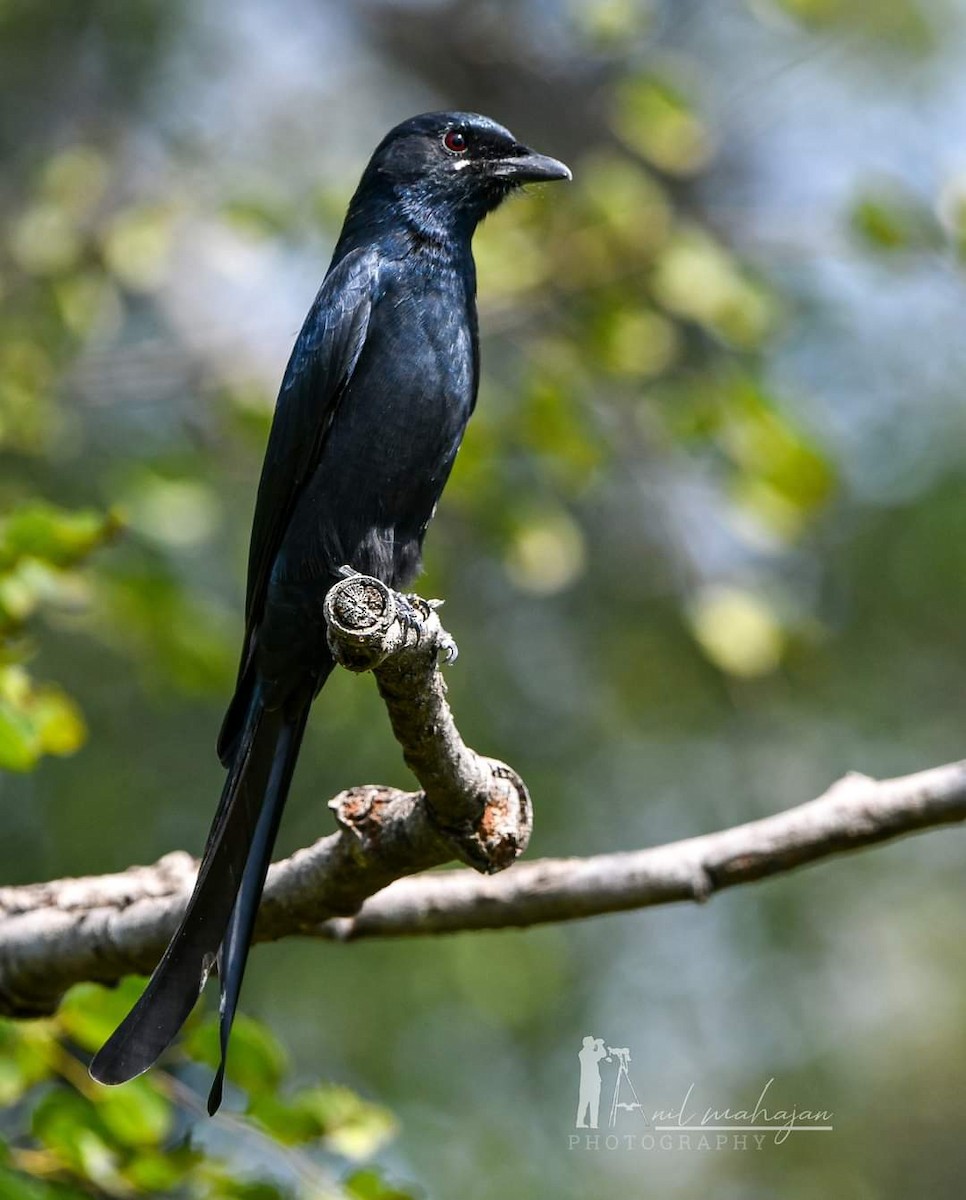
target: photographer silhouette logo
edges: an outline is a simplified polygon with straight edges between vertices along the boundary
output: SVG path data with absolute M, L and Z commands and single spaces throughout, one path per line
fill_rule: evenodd
M 607 1047 L 602 1038 L 587 1035 L 583 1038 L 582 1047 L 578 1054 L 580 1074 L 578 1104 L 575 1127 L 579 1129 L 597 1129 L 599 1125 L 599 1115 L 602 1085 L 600 1062 L 612 1063 L 616 1061 L 617 1066 L 608 1118 L 608 1127 L 613 1129 L 617 1123 L 618 1115 L 621 1111 L 638 1112 L 645 1125 L 648 1121 L 629 1074 L 631 1055 L 630 1048 Z
M 833 1115 L 830 1110 L 780 1101 L 774 1077 L 768 1078 L 757 1090 L 755 1102 L 704 1103 L 698 1082 L 691 1082 L 672 1103 L 650 1101 L 652 1106 L 646 1111 L 630 1075 L 631 1049 L 607 1045 L 605 1039 L 589 1034 L 583 1037 L 577 1056 L 579 1067 L 579 1085 L 575 1129 L 582 1132 L 568 1134 L 569 1149 L 594 1151 L 635 1150 L 652 1151 L 761 1150 L 767 1145 L 782 1146 L 794 1135 L 834 1132 Z M 608 1101 L 605 1133 L 599 1133 L 602 1098 Z M 610 1065 L 602 1073 L 602 1064 Z

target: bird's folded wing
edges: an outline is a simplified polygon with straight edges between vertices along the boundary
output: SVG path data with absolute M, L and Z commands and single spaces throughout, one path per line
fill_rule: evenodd
M 279 394 L 258 489 L 250 547 L 246 605 L 246 629 L 238 680 L 244 676 L 263 609 L 270 575 L 292 513 L 316 467 L 338 405 L 364 348 L 378 282 L 379 260 L 373 249 L 351 251 L 331 267 L 304 323 L 290 357 Z M 218 743 L 222 760 L 236 733 L 245 705 L 241 702 L 238 715 L 231 708 Z

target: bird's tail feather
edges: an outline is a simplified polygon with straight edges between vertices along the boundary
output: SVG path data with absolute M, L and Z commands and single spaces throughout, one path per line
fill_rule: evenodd
M 208 1098 L 208 1113 L 213 1116 L 221 1104 L 229 1038 L 237 1006 L 260 901 L 283 808 L 287 797 L 309 710 L 307 705 L 281 727 L 262 807 L 252 839 L 248 857 L 219 955 L 218 968 L 220 987 L 220 1061 Z
M 305 712 L 293 719 L 276 710 L 265 710 L 255 689 L 205 849 L 195 886 L 179 927 L 136 1005 L 94 1058 L 89 1069 L 94 1079 L 109 1084 L 124 1082 L 146 1071 L 174 1039 L 197 1001 L 224 938 L 240 890 L 246 897 L 233 928 L 239 934 L 252 923 L 264 874 L 304 726 Z M 233 991 L 235 1002 L 246 955 L 235 950 L 226 961 L 235 965 Z M 258 877 L 259 888 L 247 885 Z

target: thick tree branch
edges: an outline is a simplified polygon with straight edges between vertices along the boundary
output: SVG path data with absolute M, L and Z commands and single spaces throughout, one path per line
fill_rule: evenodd
M 529 798 L 516 772 L 465 747 L 448 708 L 436 658 L 456 652 L 429 603 L 412 599 L 410 606 L 375 581 L 355 575 L 336 586 L 327 603 L 331 643 L 338 658 L 352 670 L 372 669 L 407 761 L 425 790 L 413 794 L 375 786 L 350 789 L 330 802 L 340 830 L 271 867 L 255 940 L 273 940 L 294 934 L 341 939 L 413 935 L 537 924 L 685 900 L 705 901 L 713 892 L 918 831 L 966 820 L 966 761 L 882 782 L 850 774 L 818 799 L 762 820 L 656 848 L 586 858 L 537 861 L 492 878 L 526 847 L 531 821 Z M 66 988 L 81 980 L 115 982 L 126 974 L 151 970 L 180 917 L 197 865 L 179 851 L 148 867 L 135 867 L 116 875 L 0 889 L 0 1013 L 23 1016 L 52 1012 Z M 457 859 L 477 869 L 412 876 Z
M 705 902 L 714 893 L 915 833 L 966 821 L 966 760 L 882 782 L 851 772 L 818 798 L 778 814 L 719 832 L 646 849 L 581 858 L 546 859 L 520 865 L 506 875 L 487 880 L 463 870 L 399 880 L 369 899 L 356 916 L 331 920 L 314 932 L 319 936 L 348 940 L 363 937 L 395 937 L 526 926 L 571 920 L 683 901 Z

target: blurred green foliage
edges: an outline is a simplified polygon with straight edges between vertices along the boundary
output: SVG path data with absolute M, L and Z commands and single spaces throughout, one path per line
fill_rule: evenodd
M 0 521 L 0 769 L 23 771 L 32 768 L 43 754 L 70 755 L 82 745 L 87 732 L 77 704 L 56 685 L 36 683 L 24 666 L 31 650 L 23 634 L 27 622 L 42 607 L 64 610 L 84 604 L 86 597 L 85 579 L 79 570 L 93 550 L 111 540 L 119 528 L 115 515 L 104 516 L 91 511 L 67 511 L 35 501 L 22 503 Z
M 383 1172 L 364 1164 L 396 1131 L 391 1115 L 341 1086 L 319 1085 L 292 1093 L 284 1086 L 289 1067 L 285 1051 L 263 1026 L 242 1017 L 233 1037 L 228 1079 L 235 1095 L 245 1095 L 244 1115 L 216 1119 L 213 1126 L 232 1130 L 236 1139 L 225 1152 L 191 1147 L 192 1130 L 207 1118 L 197 1096 L 181 1079 L 195 1062 L 211 1065 L 218 1058 L 216 1022 L 196 1022 L 188 1029 L 178 1056 L 169 1066 L 116 1088 L 99 1087 L 87 1075 L 84 1058 L 99 1047 L 139 994 L 141 983 L 131 979 L 111 993 L 92 985 L 79 985 L 64 999 L 55 1018 L 22 1022 L 0 1021 L 0 1103 L 6 1108 L 5 1143 L 0 1160 L 0 1187 L 6 1200 L 40 1200 L 87 1196 L 177 1195 L 208 1200 L 279 1200 L 307 1196 L 346 1200 L 405 1200 L 413 1194 L 387 1183 Z M 262 1165 L 254 1170 L 246 1158 L 261 1150 Z

